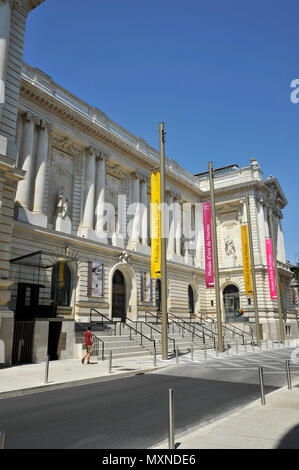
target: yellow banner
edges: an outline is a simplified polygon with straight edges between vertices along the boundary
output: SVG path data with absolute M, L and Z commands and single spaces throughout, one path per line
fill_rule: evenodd
M 244 275 L 245 291 L 245 295 L 253 295 L 252 288 L 251 270 L 250 265 L 250 254 L 249 249 L 248 232 L 247 225 L 242 225 L 241 228 L 242 249 L 243 257 L 243 269 Z
M 156 172 L 151 174 L 151 278 L 161 278 L 161 224 L 160 201 L 160 172 Z
M 64 273 L 65 261 L 60 261 L 59 263 L 58 280 L 59 286 L 62 287 L 64 286 Z

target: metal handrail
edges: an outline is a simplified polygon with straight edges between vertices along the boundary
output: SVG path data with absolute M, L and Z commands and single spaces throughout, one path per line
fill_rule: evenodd
M 160 334 L 161 334 L 161 331 L 149 324 L 140 320 L 136 321 L 135 320 L 136 328 L 138 323 L 140 323 L 141 325 L 141 334 L 142 332 L 142 324 L 143 324 L 150 328 L 151 328 L 151 339 L 152 337 L 152 330 L 154 330 Z M 175 355 L 176 346 L 175 345 L 175 339 L 170 337 L 167 334 L 167 338 L 171 341 L 173 341 L 173 351 Z M 133 321 L 129 319 L 126 320 L 129 320 L 133 322 Z
M 147 323 L 147 314 L 151 315 L 152 316 L 156 319 L 156 325 L 158 322 L 158 315 L 156 315 L 149 311 L 145 311 L 145 323 Z
M 242 330 L 239 328 L 233 325 L 227 325 L 226 323 L 222 323 L 222 328 L 223 326 L 226 330 L 227 329 L 235 334 L 239 335 L 243 337 L 243 345 L 244 343 L 244 336 L 245 334 L 250 336 L 253 342 L 253 334 Z M 217 320 L 213 319 L 213 318 L 211 319 L 208 315 L 204 314 L 201 313 L 200 316 L 203 317 L 208 318 L 206 319 L 212 320 L 212 322 L 217 324 Z M 195 314 L 194 313 L 195 317 L 200 318 Z M 238 330 L 236 333 L 234 330 L 234 329 Z
M 156 353 L 156 341 L 153 339 L 149 338 L 145 335 L 139 331 L 135 328 L 130 325 L 126 323 L 124 323 L 130 330 L 130 342 L 132 339 L 131 330 L 135 331 L 137 334 L 141 335 L 141 346 L 143 346 L 142 342 L 142 338 L 146 338 L 149 341 L 153 341 L 154 343 L 154 349 Z M 127 318 L 126 321 L 130 321 L 133 322 L 133 321 Z
M 91 314 L 92 310 L 94 312 L 102 317 L 102 326 L 106 323 L 114 325 L 114 336 L 116 336 L 116 328 L 118 323 L 120 324 L 120 328 L 119 332 L 121 337 L 121 324 L 122 322 L 111 320 L 110 318 L 98 311 L 94 308 L 90 308 L 90 322 L 92 325 Z M 105 323 L 103 319 L 104 318 L 106 319 Z
M 208 330 L 212 335 L 208 333 L 204 332 L 206 331 L 202 331 L 198 330 L 203 334 L 203 339 L 205 344 L 205 335 L 206 335 L 212 339 L 213 339 L 214 343 L 214 348 L 216 342 L 214 333 L 212 330 Z M 169 312 L 169 315 L 173 316 L 175 318 L 181 322 L 188 325 L 189 327 L 191 326 L 190 323 L 189 323 L 173 314 L 174 313 Z M 196 328 L 196 326 L 192 325 L 193 329 L 192 335 L 193 334 L 194 336 L 194 328 Z M 207 327 L 202 326 L 201 328 L 205 329 Z M 176 321 L 175 323 L 177 323 Z M 197 334 L 196 336 L 198 336 Z M 190 333 L 190 330 L 189 331 Z
M 104 359 L 104 351 L 105 345 L 104 341 L 103 341 L 95 335 L 92 332 L 92 335 L 95 339 L 96 342 L 99 342 L 99 340 L 102 344 L 102 362 Z M 75 322 L 75 325 L 78 325 L 81 329 L 81 330 L 85 332 L 86 330 L 79 322 Z M 99 343 L 98 344 L 99 346 Z

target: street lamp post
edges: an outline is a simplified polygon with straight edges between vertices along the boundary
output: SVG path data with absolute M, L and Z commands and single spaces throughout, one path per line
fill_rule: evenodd
M 214 190 L 213 167 L 213 163 L 209 161 L 209 179 L 210 183 L 211 203 L 212 234 L 213 248 L 213 255 L 214 271 L 215 283 L 216 305 L 217 323 L 218 345 L 218 351 L 223 352 L 222 324 L 221 313 L 220 293 L 219 276 L 218 253 L 216 222 L 215 197 Z
M 261 343 L 259 323 L 258 307 L 257 290 L 256 286 L 255 265 L 252 234 L 251 216 L 250 212 L 249 197 L 247 192 L 245 196 L 246 208 L 247 219 L 248 233 L 249 244 L 250 256 L 251 273 L 252 281 L 252 285 L 254 304 L 255 321 L 256 327 L 256 334 L 257 342 L 258 348 Z
M 279 317 L 280 327 L 280 331 L 281 341 L 283 345 L 285 342 L 285 336 L 284 331 L 283 318 L 281 300 L 280 292 L 279 273 L 277 263 L 277 244 L 275 235 L 273 215 L 272 209 L 269 209 L 270 232 L 271 237 L 272 241 L 273 259 L 274 269 L 275 281 L 276 285 L 277 297 Z
M 160 147 L 160 209 L 161 231 L 160 235 L 161 237 L 161 313 L 162 327 L 161 331 L 162 337 L 162 359 L 167 361 L 168 357 L 167 328 L 168 321 L 167 314 L 167 277 L 166 254 L 166 225 L 165 202 L 165 136 L 164 123 L 160 121 L 159 125 Z

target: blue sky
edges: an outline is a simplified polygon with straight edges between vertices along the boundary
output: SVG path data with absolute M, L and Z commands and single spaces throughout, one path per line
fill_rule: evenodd
M 47 0 L 29 15 L 25 41 L 24 60 L 48 74 L 57 82 L 91 105 L 97 107 L 118 123 L 133 133 L 143 138 L 153 147 L 158 148 L 158 123 L 163 120 L 167 131 L 166 154 L 192 173 L 206 171 L 210 160 L 217 167 L 233 163 L 244 167 L 253 156 L 259 161 L 265 177 L 272 175 L 277 177 L 288 201 L 283 220 L 287 258 L 293 263 L 299 250 L 298 178 L 299 174 L 299 104 L 290 103 L 291 81 L 299 77 L 299 5 L 297 0 L 216 0 L 212 1 L 188 0 L 86 0 Z

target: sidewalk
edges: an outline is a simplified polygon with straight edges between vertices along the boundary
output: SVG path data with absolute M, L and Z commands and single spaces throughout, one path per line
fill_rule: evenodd
M 261 399 L 257 400 L 229 415 L 204 426 L 192 429 L 180 435 L 175 435 L 175 443 L 178 450 L 185 449 L 273 449 L 277 448 L 292 449 L 299 449 L 299 381 L 296 382 L 290 391 L 286 386 L 267 395 L 266 396 L 266 406 L 261 405 Z M 168 449 L 168 441 L 164 441 L 158 445 L 153 447 L 153 449 Z
M 52 361 L 49 364 L 48 383 L 45 382 L 46 370 L 46 363 L 30 364 L 15 366 L 7 368 L 0 368 L 0 399 L 57 389 L 121 378 L 147 373 L 167 366 L 161 363 L 154 367 L 152 356 L 145 356 L 132 359 L 115 359 L 112 364 L 112 373 L 108 372 L 109 360 L 99 361 L 92 358 L 90 364 L 82 364 L 80 359 L 75 359 Z

